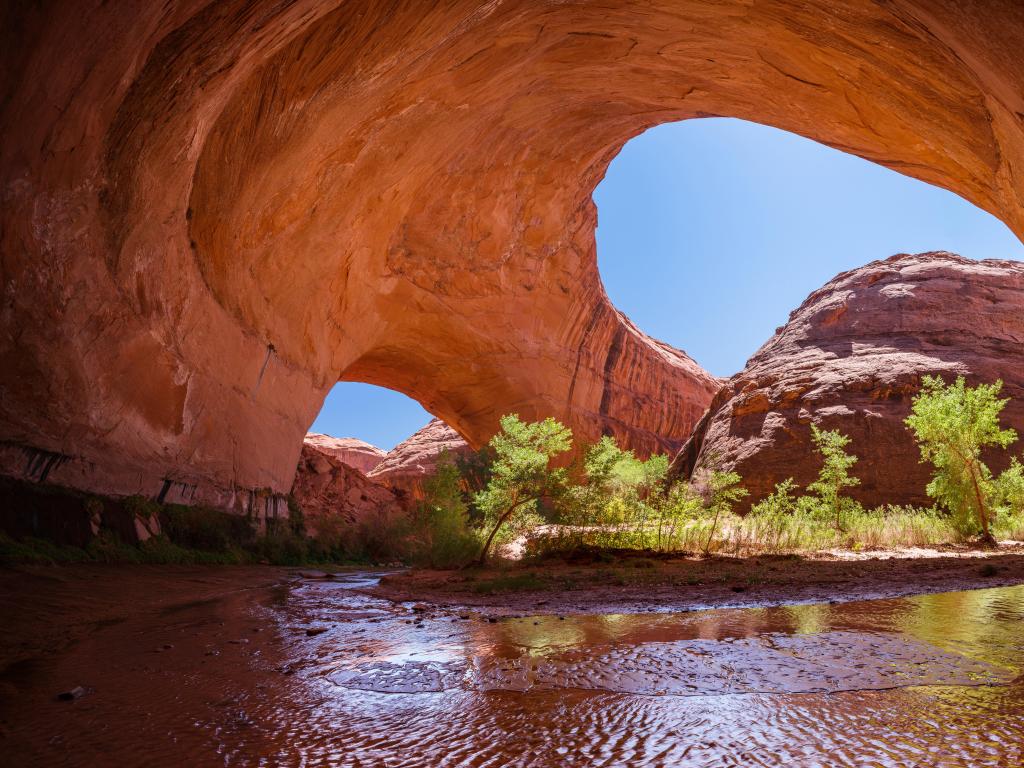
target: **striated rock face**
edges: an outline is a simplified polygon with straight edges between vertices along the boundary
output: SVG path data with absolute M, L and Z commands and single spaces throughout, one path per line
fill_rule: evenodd
M 385 517 L 406 512 L 406 505 L 403 495 L 365 477 L 361 472 L 338 459 L 333 453 L 307 441 L 303 446 L 291 493 L 303 511 L 307 529 L 311 534 L 319 534 L 326 530 L 337 531 L 339 525 L 345 527 L 360 520 L 372 517 Z
M 307 433 L 304 439 L 305 444 L 315 448 L 321 452 L 332 456 L 347 465 L 358 470 L 365 475 L 376 467 L 387 455 L 385 451 L 364 441 L 354 438 L 339 438 L 317 433 Z
M 668 0 L 559 3 L 531 0 L 374 3 L 367 0 L 166 0 L 54 0 L 45 4 L 5 3 L 0 11 L 0 238 L 0 472 L 28 476 L 32 456 L 47 456 L 49 481 L 114 494 L 138 493 L 246 510 L 258 489 L 280 494 L 290 489 L 305 433 L 334 381 L 363 381 L 402 390 L 480 447 L 506 412 L 561 419 L 585 440 L 609 431 L 638 452 L 677 449 L 701 415 L 719 384 L 685 355 L 645 337 L 609 304 L 596 271 L 593 190 L 626 140 L 661 122 L 713 115 L 737 116 L 788 129 L 953 190 L 1024 232 L 1024 6 L 1015 0 L 721 0 Z
M 390 487 L 406 491 L 413 498 L 421 498 L 423 494 L 422 480 L 432 472 L 441 453 L 446 450 L 454 456 L 463 455 L 472 450 L 468 443 L 450 426 L 435 418 L 409 438 L 393 448 L 376 468 L 369 473 L 369 477 Z
M 947 252 L 895 256 L 840 275 L 812 295 L 721 391 L 672 466 L 675 474 L 688 476 L 694 467 L 718 462 L 741 473 L 751 494 L 744 507 L 770 493 L 776 483 L 791 476 L 803 487 L 815 477 L 821 462 L 812 447 L 809 424 L 841 430 L 853 439 L 848 449 L 860 457 L 853 471 L 863 482 L 850 493 L 869 505 L 888 503 L 932 504 L 925 493 L 930 468 L 919 463 L 919 451 L 904 423 L 922 376 L 941 374 L 948 381 L 963 374 L 971 384 L 1003 379 L 1005 395 L 1014 398 L 1003 411 L 1003 423 L 1024 435 L 1024 262 L 972 261 Z M 1019 455 L 1024 447 L 1020 441 L 1010 449 Z M 1005 465 L 991 456 L 993 469 Z

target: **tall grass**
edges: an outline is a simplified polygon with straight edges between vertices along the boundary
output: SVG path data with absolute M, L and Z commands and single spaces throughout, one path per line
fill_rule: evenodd
M 852 551 L 937 546 L 966 543 L 970 538 L 953 519 L 934 508 L 921 508 L 893 505 L 867 510 L 854 506 L 843 514 L 842 529 L 837 529 L 828 511 L 804 503 L 786 511 L 755 511 L 743 517 L 730 513 L 721 518 L 712 537 L 713 519 L 692 508 L 687 516 L 672 513 L 677 511 L 650 507 L 644 512 L 638 509 L 611 524 L 549 526 L 529 541 L 528 554 L 538 554 L 563 551 L 581 547 L 604 549 L 629 549 L 693 553 L 705 551 L 729 555 L 778 554 L 843 549 Z M 995 528 L 1000 539 L 1024 540 L 1024 514 L 1002 516 L 997 521 Z

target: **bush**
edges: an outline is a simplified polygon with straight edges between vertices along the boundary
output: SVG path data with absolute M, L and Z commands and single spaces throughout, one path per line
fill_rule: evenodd
M 452 567 L 468 563 L 479 551 L 480 541 L 471 531 L 468 524 L 468 505 L 463 494 L 463 484 L 459 468 L 445 450 L 438 459 L 434 473 L 424 481 L 425 499 L 417 505 L 411 525 L 410 548 L 410 558 L 414 563 L 439 568 Z
M 85 550 L 90 560 L 109 564 L 122 563 L 141 563 L 142 559 L 139 548 L 126 543 L 112 531 L 102 529 L 89 543 Z
M 250 543 L 256 538 L 251 523 L 244 517 L 202 507 L 192 507 L 174 504 L 163 506 L 160 514 L 161 530 L 168 539 L 182 547 L 198 549 L 218 553 L 226 553 L 234 547 L 239 547 Z
M 59 545 L 47 540 L 30 537 L 20 540 L 16 540 L 4 533 L 0 532 L 0 565 L 23 564 L 29 564 L 54 565 L 87 561 L 89 557 L 85 551 L 77 547 Z
M 844 517 L 859 510 L 843 493 L 844 489 L 858 485 L 861 480 L 850 475 L 849 470 L 859 459 L 854 455 L 846 453 L 845 449 L 851 439 L 837 430 L 822 430 L 812 423 L 811 431 L 816 450 L 824 460 L 817 479 L 808 486 L 807 490 L 816 496 L 821 507 L 829 510 L 830 515 L 837 530 L 844 530 Z
M 309 562 L 311 554 L 310 543 L 307 538 L 295 532 L 289 524 L 288 520 L 268 519 L 266 523 L 266 531 L 264 536 L 256 538 L 250 548 L 260 560 L 265 560 L 274 565 L 296 566 Z

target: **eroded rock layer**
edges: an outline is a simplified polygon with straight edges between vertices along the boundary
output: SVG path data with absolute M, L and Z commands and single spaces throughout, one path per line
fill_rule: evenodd
M 435 418 L 407 439 L 393 448 L 368 476 L 372 479 L 389 487 L 405 491 L 413 498 L 421 498 L 423 494 L 423 479 L 433 472 L 442 453 L 446 452 L 453 458 L 466 455 L 472 450 L 464 438 L 450 426 Z
M 340 533 L 361 520 L 404 514 L 407 506 L 403 495 L 367 478 L 358 470 L 350 466 L 314 442 L 306 441 L 303 446 L 291 493 L 303 511 L 307 532 L 313 535 L 327 536 Z
M 560 418 L 583 440 L 608 432 L 639 452 L 679 448 L 719 384 L 685 355 L 647 338 L 609 305 L 596 271 L 593 190 L 625 140 L 660 122 L 712 115 L 738 116 L 789 129 L 955 191 L 1024 233 L 1024 6 L 1014 0 L 781 0 L 546 2 L 531 0 L 373 3 L 366 0 L 170 0 L 163 2 L 55 0 L 46 4 L 6 3 L 0 11 L 0 271 L 0 471 L 25 475 L 27 456 L 54 457 L 47 479 L 113 494 L 173 492 L 184 499 L 236 509 L 289 490 L 305 433 L 334 381 L 353 380 L 385 385 L 412 396 L 479 447 L 491 436 L 502 413 Z
M 867 504 L 931 504 L 924 490 L 930 475 L 904 422 L 923 375 L 940 375 L 949 382 L 961 374 L 971 383 L 1004 381 L 1004 395 L 1013 398 L 1002 413 L 1004 426 L 1013 426 L 1024 439 L 1024 263 L 968 260 L 948 252 L 900 255 L 840 275 L 808 298 L 776 333 L 724 387 L 674 463 L 673 472 L 687 476 L 695 466 L 719 465 L 739 471 L 751 493 L 744 507 L 770 493 L 776 483 L 792 476 L 802 487 L 815 478 L 821 463 L 811 443 L 810 425 L 840 430 L 853 438 L 848 450 L 860 457 L 853 471 L 862 481 L 850 494 Z M 1006 466 L 1005 452 L 988 456 L 993 468 Z M 1021 440 L 1010 449 L 1019 455 L 1024 448 Z
M 366 474 L 372 470 L 383 460 L 387 453 L 381 449 L 367 442 L 354 438 L 340 438 L 318 433 L 307 433 L 304 439 L 304 443 L 332 456 L 345 464 Z

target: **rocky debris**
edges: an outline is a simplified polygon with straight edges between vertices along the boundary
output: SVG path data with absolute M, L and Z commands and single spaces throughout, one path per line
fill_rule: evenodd
M 853 471 L 862 481 L 850 494 L 866 504 L 932 504 L 925 492 L 931 469 L 919 462 L 919 451 L 904 422 L 924 374 L 941 375 L 948 381 L 963 374 L 970 383 L 1004 381 L 1003 394 L 1012 399 L 1003 412 L 1003 423 L 1024 436 L 1024 263 L 992 260 L 973 261 L 944 251 L 912 255 L 902 254 L 841 274 L 810 296 L 740 372 L 727 382 L 672 465 L 675 476 L 690 477 L 695 467 L 717 465 L 739 471 L 751 493 L 740 511 L 771 492 L 775 484 L 791 476 L 802 487 L 814 479 L 821 463 L 811 444 L 810 425 L 840 430 L 853 438 L 848 450 L 861 457 Z M 1007 454 L 1000 452 L 987 457 L 994 470 L 1005 465 Z M 1019 440 L 1010 450 L 1018 455 L 1024 446 Z
M 423 479 L 432 473 L 442 452 L 447 451 L 452 457 L 463 456 L 473 451 L 469 445 L 457 431 L 436 417 L 407 439 L 392 449 L 378 466 L 368 474 L 369 478 L 394 488 L 406 491 L 414 498 L 421 498 L 423 494 Z
M 403 494 L 367 478 L 360 472 L 312 444 L 306 443 L 303 448 L 292 491 L 293 496 L 303 511 L 307 530 L 312 535 L 324 534 L 329 530 L 335 530 L 371 516 L 387 516 L 406 513 L 406 504 Z M 329 578 L 325 575 L 305 576 L 307 578 Z
M 72 688 L 57 694 L 57 699 L 61 701 L 72 701 L 80 698 L 87 693 L 87 689 L 82 686 L 76 686 Z
M 384 458 L 387 454 L 384 450 L 364 441 L 354 438 L 339 438 L 317 433 L 307 433 L 304 439 L 304 443 L 332 456 L 345 464 L 366 474 L 375 468 Z

